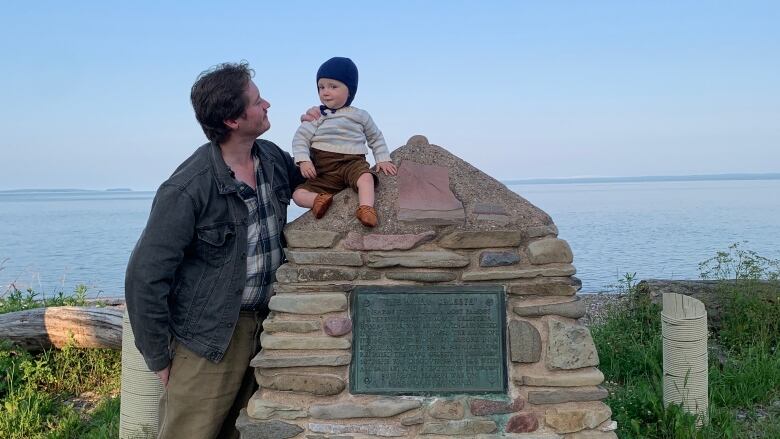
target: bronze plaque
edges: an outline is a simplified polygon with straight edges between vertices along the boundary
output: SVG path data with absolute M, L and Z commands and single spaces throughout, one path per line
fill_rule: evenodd
M 353 340 L 353 357 L 350 369 L 350 389 L 352 393 L 391 394 L 475 393 L 504 392 L 506 387 L 505 306 L 502 287 L 468 286 L 452 287 L 414 287 L 356 288 L 352 296 Z

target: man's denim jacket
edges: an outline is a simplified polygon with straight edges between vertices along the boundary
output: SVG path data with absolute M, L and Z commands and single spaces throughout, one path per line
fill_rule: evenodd
M 125 280 L 125 298 L 136 345 L 152 371 L 164 369 L 170 362 L 169 346 L 172 337 L 197 354 L 214 362 L 220 361 L 228 347 L 239 315 L 242 295 L 246 280 L 246 266 L 248 210 L 236 190 L 236 183 L 216 143 L 208 143 L 197 149 L 157 191 L 148 221 L 130 257 Z M 290 156 L 273 143 L 258 139 L 255 143 L 264 175 L 271 188 L 272 205 L 281 231 L 286 223 L 286 213 L 291 197 L 291 190 L 304 180 Z

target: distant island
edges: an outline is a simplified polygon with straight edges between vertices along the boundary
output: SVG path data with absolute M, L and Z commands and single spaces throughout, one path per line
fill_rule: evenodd
M 534 184 L 569 184 L 592 183 L 609 183 L 632 182 L 666 182 L 689 181 L 718 181 L 741 180 L 780 180 L 780 173 L 734 173 L 730 174 L 713 174 L 691 175 L 665 176 L 647 176 L 625 177 L 582 177 L 560 178 L 538 178 L 507 180 L 502 180 L 502 183 L 509 185 Z

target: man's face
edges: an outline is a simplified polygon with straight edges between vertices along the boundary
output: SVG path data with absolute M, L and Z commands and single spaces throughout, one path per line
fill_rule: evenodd
M 270 128 L 270 122 L 267 115 L 267 111 L 270 107 L 270 103 L 261 97 L 258 88 L 253 81 L 250 81 L 244 93 L 244 98 L 246 99 L 247 105 L 244 115 L 240 118 L 239 129 L 255 136 L 259 136 Z

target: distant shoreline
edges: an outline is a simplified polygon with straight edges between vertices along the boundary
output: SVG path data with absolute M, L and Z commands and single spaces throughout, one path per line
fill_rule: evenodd
M 541 178 L 501 180 L 504 184 L 510 185 L 533 184 L 569 184 L 592 183 L 610 183 L 633 182 L 672 182 L 695 181 L 727 181 L 750 180 L 780 180 L 780 173 L 732 173 L 730 174 L 712 174 L 690 175 L 666 176 L 647 176 L 625 177 L 581 177 L 559 178 Z
M 672 182 L 703 181 L 733 181 L 780 180 L 780 173 L 730 173 L 726 174 L 713 174 L 658 176 L 612 177 L 571 177 L 549 178 L 511 179 L 500 180 L 503 184 L 510 185 L 572 184 L 593 183 L 615 183 Z M 114 193 L 133 192 L 156 192 L 152 190 L 136 190 L 129 188 L 85 189 L 61 188 L 49 188 L 35 189 L 23 188 L 17 189 L 0 190 L 0 194 L 31 194 L 54 193 L 101 193 L 110 192 Z

